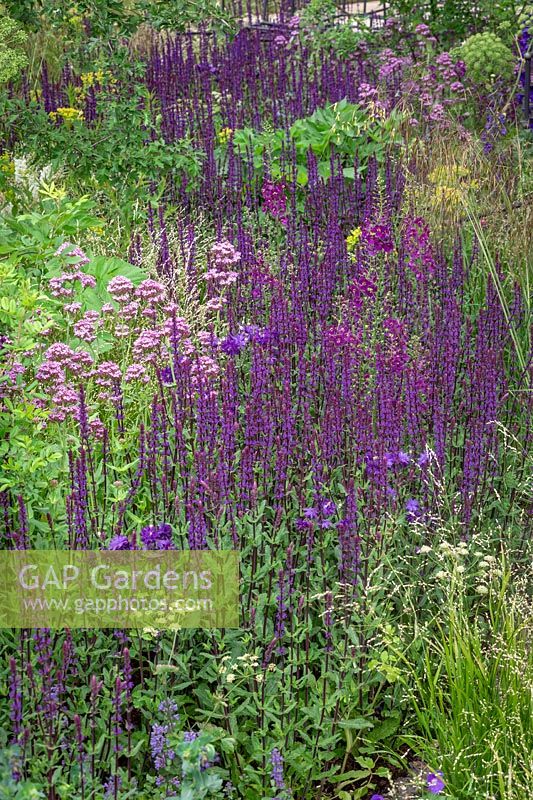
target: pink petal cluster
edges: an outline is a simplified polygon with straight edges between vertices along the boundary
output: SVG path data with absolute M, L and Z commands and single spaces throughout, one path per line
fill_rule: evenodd
M 78 246 L 74 246 L 68 242 L 64 242 L 53 255 L 59 256 L 65 254 L 69 257 L 78 259 L 76 262 L 64 264 L 64 272 L 58 277 L 53 278 L 49 280 L 49 285 L 52 295 L 56 297 L 70 298 L 74 296 L 74 288 L 73 284 L 78 280 L 83 288 L 90 287 L 94 287 L 96 284 L 94 277 L 82 271 L 79 267 L 89 263 L 89 258 Z M 65 252 L 70 246 L 70 250 Z
M 96 367 L 93 373 L 95 378 L 95 382 L 98 386 L 111 387 L 114 382 L 122 380 L 122 372 L 119 366 L 114 361 L 103 361 Z
M 150 377 L 147 372 L 144 366 L 138 363 L 134 363 L 129 366 L 126 371 L 125 376 L 125 381 L 128 383 L 135 381 L 139 381 L 143 383 L 147 383 L 150 381 Z
M 114 300 L 120 304 L 125 304 L 130 302 L 133 297 L 135 289 L 134 285 L 128 278 L 119 275 L 110 280 L 107 286 L 108 293 L 112 296 Z
M 133 356 L 138 361 L 147 361 L 151 363 L 156 363 L 159 359 L 162 353 L 162 341 L 164 337 L 164 331 L 159 329 L 145 329 L 139 335 L 135 341 L 133 347 Z
M 135 291 L 135 296 L 141 301 L 160 302 L 165 299 L 165 287 L 160 283 L 151 279 L 146 279 L 139 284 Z
M 89 342 L 89 343 L 95 341 L 97 333 L 97 329 L 100 323 L 100 317 L 97 311 L 87 311 L 79 321 L 74 324 L 73 329 L 76 336 L 84 341 Z
M 240 263 L 241 257 L 241 253 L 235 249 L 230 242 L 224 240 L 214 244 L 210 252 L 210 267 L 206 273 L 205 277 L 207 281 L 216 286 L 221 287 L 226 287 L 237 281 L 238 273 L 231 268 Z

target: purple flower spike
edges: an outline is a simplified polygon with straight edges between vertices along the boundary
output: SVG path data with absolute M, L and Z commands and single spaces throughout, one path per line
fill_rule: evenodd
M 427 787 L 429 791 L 433 794 L 439 794 L 445 789 L 445 784 L 442 778 L 443 773 L 441 771 L 437 771 L 437 773 L 432 773 L 428 774 L 427 779 Z
M 420 505 L 417 499 L 412 498 L 407 500 L 405 507 L 406 509 L 406 517 L 409 522 L 414 522 L 421 514 Z
M 271 777 L 275 787 L 277 790 L 282 791 L 286 788 L 284 780 L 283 769 L 283 758 L 278 748 L 273 748 L 271 752 Z
M 385 800 L 385 798 L 380 794 L 375 794 L 369 799 L 372 800 Z
M 221 348 L 227 355 L 239 355 L 246 346 L 248 340 L 245 334 L 241 333 L 236 334 L 230 334 L 222 341 Z

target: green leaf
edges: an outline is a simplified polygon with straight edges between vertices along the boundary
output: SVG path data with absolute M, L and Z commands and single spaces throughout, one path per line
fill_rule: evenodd
M 375 724 L 368 720 L 360 717 L 349 720 L 344 720 L 338 723 L 340 728 L 346 729 L 355 730 L 372 729 Z
M 391 716 L 382 721 L 381 723 L 377 724 L 371 732 L 367 734 L 366 738 L 373 742 L 380 741 L 393 735 L 398 729 L 400 725 L 400 718 L 395 716 Z

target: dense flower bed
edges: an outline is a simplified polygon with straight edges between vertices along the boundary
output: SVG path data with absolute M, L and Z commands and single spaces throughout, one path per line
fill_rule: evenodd
M 382 798 L 392 771 L 405 768 L 408 746 L 428 762 L 423 790 L 460 800 L 500 786 L 499 777 L 474 762 L 483 725 L 491 725 L 518 777 L 506 800 L 523 800 L 528 766 L 527 656 L 519 622 L 508 626 L 507 716 L 481 721 L 454 751 L 438 726 L 451 716 L 459 676 L 445 684 L 446 701 L 431 699 L 427 727 L 419 717 L 425 685 L 438 685 L 437 663 L 461 664 L 432 642 L 459 632 L 475 617 L 467 650 L 487 638 L 516 602 L 502 603 L 509 579 L 522 586 L 530 545 L 532 424 L 531 310 L 527 275 L 508 230 L 493 257 L 490 222 L 478 216 L 492 169 L 503 183 L 508 170 L 503 144 L 518 114 L 511 87 L 514 73 L 480 92 L 458 53 L 440 52 L 427 24 L 406 33 L 391 19 L 375 41 L 364 35 L 348 57 L 316 46 L 294 17 L 271 35 L 246 27 L 235 36 L 149 34 L 120 51 L 114 63 L 82 70 L 68 62 L 54 77 L 45 62 L 37 78 L 10 86 L 3 103 L 18 114 L 2 124 L 3 258 L 1 423 L 3 431 L 0 534 L 3 549 L 203 550 L 238 549 L 241 555 L 240 630 L 28 631 L 1 633 L 9 702 L 1 706 L 2 744 L 11 746 L 6 779 L 30 797 L 123 798 Z M 472 108 L 491 115 L 478 142 L 471 128 Z M 495 682 L 483 691 L 498 708 L 501 674 L 495 666 Z M 465 166 L 458 153 L 464 146 L 476 151 L 480 165 Z M 436 129 L 443 147 L 420 167 L 420 150 L 434 148 Z M 67 200 L 83 182 L 92 199 Z M 26 156 L 39 140 L 42 146 L 33 165 Z M 451 138 L 455 162 L 446 161 Z

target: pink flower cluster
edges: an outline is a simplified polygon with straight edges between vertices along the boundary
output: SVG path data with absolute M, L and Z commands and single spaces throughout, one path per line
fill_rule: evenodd
M 73 329 L 75 336 L 84 341 L 90 343 L 96 340 L 97 330 L 101 321 L 100 316 L 96 311 L 90 310 L 85 312 L 82 318 L 74 324 Z
M 436 44 L 437 41 L 428 25 L 424 23 L 418 24 L 415 29 L 415 33 L 429 44 Z
M 177 316 L 178 305 L 166 301 L 166 290 L 163 284 L 148 277 L 136 286 L 127 276 L 118 275 L 109 281 L 107 289 L 114 302 L 104 303 L 100 313 L 94 310 L 83 311 L 83 303 L 76 298 L 63 307 L 69 316 L 75 336 L 90 344 L 96 340 L 99 328 L 105 327 L 119 347 L 122 338 L 131 339 L 131 355 L 123 370 L 115 360 L 104 360 L 96 364 L 89 353 L 60 342 L 50 345 L 44 354 L 44 359 L 36 371 L 35 376 L 47 399 L 37 398 L 40 407 L 49 411 L 48 420 L 62 423 L 69 417 L 77 418 L 79 411 L 79 383 L 90 381 L 96 390 L 92 400 L 113 403 L 121 393 L 121 385 L 136 382 L 147 384 L 152 380 L 152 368 L 167 370 L 172 354 L 188 373 L 193 387 L 215 378 L 220 371 L 216 359 L 201 353 L 204 348 L 216 351 L 216 337 L 210 332 L 204 331 L 198 347 L 191 337 L 191 327 L 183 317 Z M 210 278 L 217 287 L 225 287 L 236 280 L 237 274 L 232 268 L 240 262 L 240 253 L 228 242 L 219 242 L 212 249 Z M 94 285 L 94 278 L 87 276 L 88 280 L 81 280 L 79 265 L 89 260 L 80 249 L 67 244 L 56 251 L 59 256 L 69 248 L 68 255 L 78 258 L 76 264 L 67 265 L 64 276 L 51 286 L 61 296 L 72 297 L 74 290 L 64 284 L 77 278 L 83 285 Z M 97 435 L 101 435 L 104 429 L 100 419 L 89 420 L 89 428 Z M 87 408 L 91 406 L 91 391 L 86 391 Z
M 126 383 L 130 383 L 135 381 L 139 381 L 142 383 L 150 383 L 150 377 L 143 365 L 136 363 L 129 366 L 126 371 L 124 379 Z
M 208 379 L 215 379 L 219 373 L 219 367 L 216 361 L 209 356 L 200 356 L 191 364 L 191 375 L 193 386 Z
M 380 53 L 380 58 L 383 62 L 380 67 L 378 75 L 380 80 L 384 80 L 398 73 L 402 72 L 404 68 L 412 65 L 412 59 L 408 56 L 397 57 L 392 50 L 386 49 Z
M 81 349 L 75 350 L 63 343 L 58 342 L 51 345 L 45 352 L 45 360 L 39 370 L 47 364 L 55 363 L 65 370 L 69 370 L 73 376 L 80 378 L 88 378 L 93 365 L 93 360 L 89 353 Z M 39 380 L 39 374 L 35 375 Z
M 163 340 L 165 336 L 164 330 L 156 328 L 154 329 L 143 329 L 133 344 L 133 355 L 136 361 L 145 362 L 155 364 L 159 362 L 163 354 Z
M 94 371 L 95 382 L 98 386 L 105 387 L 111 387 L 116 382 L 122 380 L 122 373 L 120 368 L 114 361 L 105 361 L 100 363 Z
M 50 408 L 49 421 L 62 422 L 70 415 L 76 415 L 78 410 L 78 390 L 72 385 L 67 383 L 67 370 L 74 377 L 80 379 L 86 379 L 91 375 L 93 364 L 91 356 L 83 350 L 74 350 L 64 343 L 54 343 L 45 352 L 45 359 L 36 372 L 35 378 L 41 382 L 49 398 Z
M 134 294 L 135 288 L 132 282 L 126 277 L 119 275 L 110 280 L 107 286 L 108 293 L 109 293 L 117 303 L 121 304 L 129 303 Z
M 376 103 L 378 100 L 378 92 L 377 88 L 365 82 L 361 82 L 358 87 L 358 103 L 365 105 L 372 103 Z
M 165 288 L 162 284 L 152 279 L 147 279 L 143 281 L 136 287 L 127 277 L 118 275 L 108 283 L 107 290 L 114 300 L 121 305 L 126 305 L 138 301 L 149 303 L 161 303 L 165 298 L 166 293 Z
M 74 297 L 74 288 L 73 284 L 77 281 L 81 284 L 82 288 L 93 287 L 97 284 L 94 277 L 82 271 L 79 266 L 89 264 L 89 259 L 86 255 L 79 247 L 71 245 L 69 242 L 64 242 L 53 255 L 58 256 L 64 254 L 68 247 L 72 248 L 65 254 L 71 258 L 77 258 L 77 262 L 67 263 L 64 267 L 64 271 L 61 276 L 50 279 L 49 284 L 51 294 L 56 297 L 69 298 Z
M 231 243 L 227 241 L 221 241 L 212 246 L 210 253 L 210 267 L 205 276 L 206 280 L 216 287 L 226 287 L 236 282 L 239 274 L 231 268 L 240 264 L 241 257 L 241 253 L 235 249 Z

